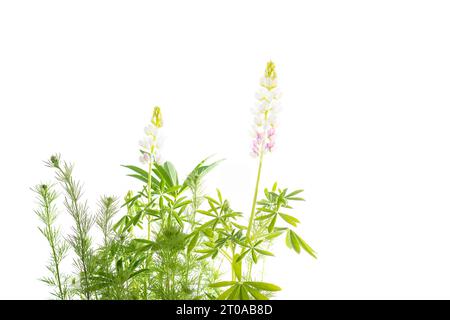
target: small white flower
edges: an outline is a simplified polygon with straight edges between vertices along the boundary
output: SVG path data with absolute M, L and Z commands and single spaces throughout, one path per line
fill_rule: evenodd
M 264 88 L 268 88 L 275 87 L 277 85 L 277 81 L 276 79 L 272 79 L 267 77 L 262 77 L 260 81 L 261 86 L 266 87 Z
M 151 124 L 144 128 L 144 131 L 146 135 L 151 136 L 157 137 L 158 133 L 158 129 L 155 125 Z
M 259 89 L 259 90 L 255 95 L 258 100 L 265 100 L 269 102 L 270 102 L 273 100 L 279 99 L 281 96 L 280 90 L 276 88 L 270 89 L 270 90 L 265 87 L 263 87 Z
M 142 153 L 140 157 L 139 158 L 140 162 L 145 165 L 148 165 L 150 160 L 150 156 L 146 153 Z
M 151 152 L 152 148 L 154 144 L 154 140 L 153 137 L 149 136 L 147 136 L 140 140 L 139 144 L 142 150 L 146 152 Z

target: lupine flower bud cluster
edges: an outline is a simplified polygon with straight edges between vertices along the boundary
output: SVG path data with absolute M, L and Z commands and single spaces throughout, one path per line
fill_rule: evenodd
M 279 90 L 277 87 L 277 76 L 275 70 L 275 64 L 271 61 L 267 63 L 267 64 L 264 76 L 260 79 L 260 88 L 256 94 L 257 102 L 254 110 L 253 139 L 251 152 L 252 156 L 257 157 L 265 153 L 272 151 L 275 145 L 275 139 L 277 123 L 277 115 L 279 111 L 279 99 L 281 95 Z
M 163 124 L 162 118 L 161 111 L 159 107 L 154 107 L 153 113 L 151 121 L 149 125 L 144 128 L 145 136 L 139 143 L 141 152 L 140 161 L 144 164 L 149 165 L 150 161 L 154 161 L 161 164 L 161 139 L 160 130 Z

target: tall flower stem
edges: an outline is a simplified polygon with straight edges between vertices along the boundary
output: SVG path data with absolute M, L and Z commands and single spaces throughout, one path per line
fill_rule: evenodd
M 151 180 L 152 176 L 152 160 L 149 161 L 148 178 L 147 184 L 148 204 L 148 208 L 150 209 L 151 204 L 152 190 L 151 192 L 152 182 Z M 150 240 L 151 238 L 151 218 L 149 214 L 147 217 L 147 240 Z
M 150 210 L 151 203 L 151 199 L 152 195 L 151 190 L 152 165 L 152 161 L 150 157 L 148 173 L 147 186 L 147 197 L 148 203 L 147 205 Z M 149 240 L 150 242 L 151 236 L 151 218 L 149 214 L 147 216 L 147 240 Z M 144 284 L 144 298 L 147 299 L 148 289 L 148 284 L 147 279 Z M 149 268 L 150 264 L 150 253 L 147 253 L 146 266 L 147 270 Z
M 144 139 L 140 141 L 141 150 L 141 156 L 140 158 L 141 162 L 148 165 L 147 190 L 147 204 L 146 208 L 148 209 L 147 216 L 147 240 L 151 241 L 151 212 L 150 212 L 152 204 L 152 171 L 153 161 L 159 162 L 160 160 L 158 137 L 158 132 L 162 125 L 161 109 L 157 106 L 153 108 L 152 118 L 149 125 L 144 129 L 145 135 Z M 152 252 L 148 251 L 145 265 L 146 269 L 149 269 Z M 148 283 L 146 279 L 144 283 L 144 299 L 147 299 L 148 291 Z
M 258 169 L 256 182 L 253 199 L 251 213 L 247 230 L 247 240 L 250 241 L 251 239 L 251 233 L 254 221 L 256 209 L 256 204 L 258 195 L 260 180 L 264 153 L 260 151 Z

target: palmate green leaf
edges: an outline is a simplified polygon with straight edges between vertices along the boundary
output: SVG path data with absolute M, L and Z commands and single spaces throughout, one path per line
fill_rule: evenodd
M 300 221 L 296 218 L 290 215 L 282 213 L 278 213 L 281 218 L 288 223 L 296 227 L 299 222 L 300 224 Z
M 221 282 L 215 283 L 209 286 L 213 288 L 230 287 L 221 293 L 217 298 L 217 300 L 250 300 L 250 295 L 254 298 L 258 300 L 268 300 L 268 297 L 261 293 L 260 291 L 278 291 L 282 289 L 274 284 L 263 282 L 247 282 L 225 281 Z
M 233 285 L 222 293 L 222 294 L 217 297 L 217 300 L 249 300 L 250 298 L 248 292 L 248 287 L 245 286 L 241 283 L 233 282 Z
M 233 288 L 233 290 L 228 297 L 227 300 L 239 300 L 240 298 L 240 293 L 241 285 L 239 284 L 237 284 L 231 288 Z
M 252 287 L 247 285 L 248 284 L 244 284 L 244 286 L 251 295 L 257 300 L 269 300 L 269 298 L 260 292 L 256 289 Z
M 224 300 L 228 299 L 233 292 L 237 286 L 235 285 L 233 285 L 233 286 L 224 291 L 224 292 L 217 297 L 217 300 Z
M 260 290 L 267 291 L 278 291 L 283 290 L 278 286 L 270 283 L 262 282 L 258 282 L 248 281 L 244 283 L 247 285 L 253 287 Z
M 239 300 L 250 300 L 250 298 L 248 292 L 247 286 L 241 285 L 239 288 Z

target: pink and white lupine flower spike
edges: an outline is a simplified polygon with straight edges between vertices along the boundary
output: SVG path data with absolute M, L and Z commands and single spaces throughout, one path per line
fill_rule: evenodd
M 275 64 L 270 61 L 267 64 L 264 76 L 260 82 L 261 87 L 256 94 L 256 106 L 254 110 L 253 138 L 251 150 L 251 156 L 258 157 L 268 152 L 272 152 L 275 145 L 275 136 L 277 124 L 277 115 L 280 109 L 279 100 L 281 96 L 280 90 L 277 87 L 277 76 L 275 70 Z

